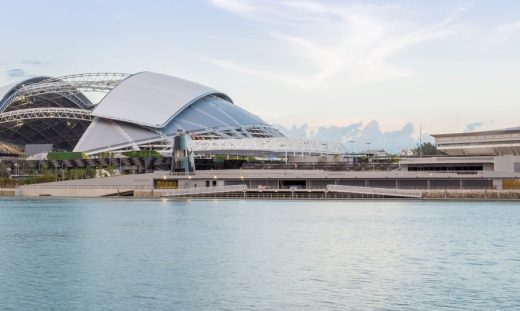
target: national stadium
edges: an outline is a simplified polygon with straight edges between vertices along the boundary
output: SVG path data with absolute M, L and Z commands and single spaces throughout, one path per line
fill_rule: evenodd
M 375 154 L 346 154 L 342 144 L 286 137 L 277 128 L 236 104 L 228 94 L 207 86 L 175 77 L 151 72 L 142 72 L 134 74 L 114 73 L 91 73 L 54 77 L 34 77 L 0 88 L 0 156 L 26 148 L 23 156 L 3 156 L 0 161 L 10 179 L 47 178 L 61 179 L 62 184 L 27 186 L 21 190 L 21 195 L 90 196 L 120 195 L 127 192 L 137 196 L 178 195 L 159 191 L 181 190 L 181 194 L 203 192 L 217 197 L 221 191 L 242 197 L 275 197 L 294 198 L 295 194 L 310 198 L 391 197 L 419 198 L 424 194 L 419 189 L 487 189 L 520 189 L 520 130 L 516 128 L 492 131 L 433 135 L 439 148 L 446 156 L 400 158 L 398 163 L 391 157 L 380 158 Z M 87 176 L 123 175 L 108 179 L 79 180 L 78 172 Z M 427 195 L 446 197 L 446 193 L 435 192 Z M 147 173 L 144 177 L 134 178 L 137 173 Z M 488 192 L 477 194 L 488 199 Z
M 168 75 L 151 72 L 141 72 L 136 74 L 114 73 L 89 73 L 55 77 L 42 76 L 34 77 L 0 88 L 0 142 L 7 146 L 22 146 L 38 144 L 52 144 L 53 150 L 82 152 L 91 155 L 109 151 L 138 150 L 152 146 L 170 146 L 174 136 L 180 131 L 187 132 L 193 141 L 193 149 L 197 152 L 224 152 L 261 154 L 265 152 L 323 154 L 339 154 L 344 151 L 341 145 L 309 140 L 287 138 L 280 131 L 257 116 L 236 105 L 227 94 L 204 85 Z

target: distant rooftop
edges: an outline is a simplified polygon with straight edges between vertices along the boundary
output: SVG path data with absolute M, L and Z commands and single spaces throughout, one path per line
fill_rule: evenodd
M 461 132 L 457 133 L 432 134 L 433 137 L 438 138 L 446 137 L 463 136 L 487 135 L 492 135 L 505 134 L 520 132 L 520 126 L 516 126 L 518 127 L 513 127 L 502 129 L 491 130 L 481 131 Z

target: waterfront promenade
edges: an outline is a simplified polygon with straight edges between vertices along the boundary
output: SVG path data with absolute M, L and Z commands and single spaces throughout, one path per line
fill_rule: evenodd
M 176 191 L 181 191 L 185 194 L 174 196 L 227 198 L 334 199 L 383 198 L 473 199 L 520 199 L 520 190 L 497 189 L 494 185 L 501 178 L 514 178 L 516 173 L 501 175 L 495 172 L 485 172 L 477 174 L 465 175 L 442 173 L 429 173 L 394 171 L 337 172 L 316 170 L 209 170 L 190 175 L 173 175 L 167 171 L 158 171 L 154 173 L 116 176 L 103 178 L 64 181 L 23 186 L 15 191 L 16 195 L 25 196 L 88 197 L 119 196 L 148 197 L 163 197 Z M 244 186 L 238 191 L 235 186 Z

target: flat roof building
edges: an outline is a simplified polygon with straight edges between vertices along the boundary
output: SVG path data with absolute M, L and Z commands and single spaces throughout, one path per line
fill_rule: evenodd
M 516 174 L 520 173 L 520 127 L 485 131 L 457 133 L 437 134 L 433 135 L 438 150 L 444 152 L 448 156 L 421 157 L 402 159 L 400 163 L 401 170 L 407 171 L 449 173 L 464 174 L 482 174 L 483 172 L 506 173 L 512 173 Z
M 439 150 L 451 156 L 483 156 L 520 155 L 520 127 L 515 127 L 506 129 L 460 133 L 438 134 L 432 135 Z

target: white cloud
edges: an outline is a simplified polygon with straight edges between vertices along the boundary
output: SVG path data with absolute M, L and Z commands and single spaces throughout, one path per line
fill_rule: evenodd
M 212 0 L 213 4 L 222 9 L 245 18 L 266 24 L 277 31 L 272 33 L 272 41 L 268 43 L 278 55 L 287 55 L 301 63 L 301 68 L 305 68 L 305 74 L 272 68 L 254 69 L 254 66 L 235 63 L 229 60 L 211 59 L 213 63 L 221 65 L 228 69 L 273 78 L 283 82 L 305 88 L 322 85 L 335 77 L 341 78 L 342 83 L 355 82 L 370 82 L 376 80 L 406 76 L 412 74 L 411 70 L 391 63 L 390 57 L 403 50 L 412 46 L 446 36 L 455 32 L 454 14 L 436 23 L 428 24 L 421 23 L 401 12 L 401 8 L 397 6 L 352 5 L 348 6 L 333 4 L 320 1 L 298 1 L 222 0 Z
M 343 126 L 322 126 L 311 128 L 307 123 L 300 126 L 294 125 L 288 128 L 280 125 L 276 125 L 283 133 L 290 137 L 313 139 L 324 141 L 339 142 L 343 144 L 350 151 L 360 151 L 367 148 L 378 149 L 384 149 L 393 153 L 397 153 L 403 149 L 415 147 L 418 143 L 418 138 L 415 134 L 414 126 L 410 123 L 407 123 L 397 130 L 383 131 L 377 121 L 374 120 L 365 124 L 362 122 L 356 122 Z M 432 142 L 432 136 L 423 133 L 422 138 L 424 142 Z
M 242 15 L 247 14 L 255 10 L 255 8 L 252 3 L 248 1 L 236 0 L 211 0 L 212 3 L 219 7 L 234 13 L 240 14 Z
M 472 132 L 477 130 L 483 126 L 485 124 L 482 122 L 473 122 L 468 124 L 467 124 L 464 130 L 464 132 Z

